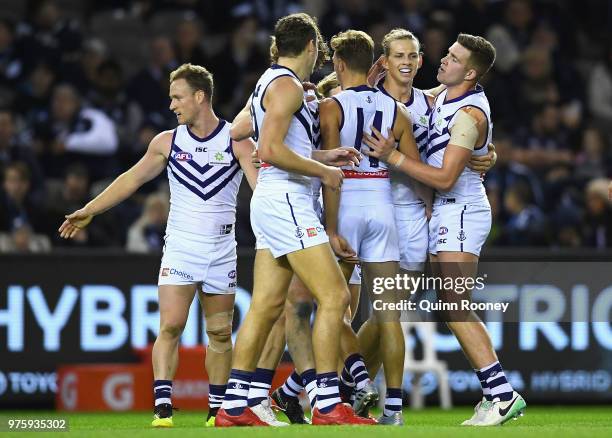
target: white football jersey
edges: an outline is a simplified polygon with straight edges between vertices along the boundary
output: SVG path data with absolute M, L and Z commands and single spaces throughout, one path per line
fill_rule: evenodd
M 447 90 L 443 91 L 435 100 L 429 123 L 428 145 L 426 155 L 428 164 L 440 168 L 442 164 L 446 147 L 450 139 L 450 130 L 454 124 L 457 112 L 462 108 L 470 106 L 479 108 L 486 115 L 487 125 L 487 135 L 482 144 L 477 145 L 471 155 L 480 156 L 488 154 L 486 146 L 491 142 L 492 134 L 492 125 L 489 102 L 481 85 L 477 85 L 475 89 L 457 98 L 446 101 Z M 454 186 L 448 191 L 436 191 L 436 200 L 454 199 L 453 202 L 468 203 L 480 202 L 487 199 L 485 190 L 480 173 L 465 167 L 459 176 Z
M 187 125 L 180 125 L 174 130 L 167 168 L 170 190 L 170 210 L 167 225 L 167 231 L 183 232 L 202 235 L 209 234 L 218 235 L 219 226 L 235 223 L 237 196 L 243 173 L 232 149 L 232 141 L 230 137 L 230 124 L 221 119 L 216 129 L 205 138 L 200 138 L 190 131 Z
M 363 141 L 363 133 L 372 134 L 371 126 L 376 127 L 384 136 L 393 127 L 397 110 L 397 105 L 395 100 L 377 89 L 363 85 L 349 88 L 332 97 L 339 104 L 342 114 L 340 129 L 340 146 L 352 146 L 360 151 L 368 147 Z M 341 202 L 349 202 L 361 204 L 381 203 L 391 202 L 391 189 L 388 165 L 375 158 L 364 156 L 357 168 L 353 169 L 349 166 L 343 168 L 345 176 L 341 191 Z
M 259 173 L 256 189 L 284 192 L 312 193 L 311 178 L 307 176 L 294 173 L 263 163 Z M 310 159 L 314 142 L 313 129 L 313 118 L 305 98 L 299 110 L 294 113 L 287 133 L 284 140 L 285 144 L 296 153 Z M 274 64 L 264 72 L 257 83 L 251 99 L 251 114 L 257 147 L 260 148 L 259 135 L 265 123 L 266 110 L 263 103 L 265 94 L 270 84 L 280 77 L 289 76 L 301 81 L 297 75 L 287 67 Z
M 423 91 L 413 87 L 410 100 L 404 104 L 409 111 L 412 123 L 413 133 L 422 161 L 425 161 L 425 156 L 427 144 L 429 116 L 431 112 L 431 108 L 427 99 Z M 391 171 L 391 178 L 393 201 L 394 205 L 410 205 L 424 203 L 416 194 L 414 187 L 415 181 L 403 172 L 395 171 Z M 381 82 L 378 87 L 383 93 L 389 95 Z

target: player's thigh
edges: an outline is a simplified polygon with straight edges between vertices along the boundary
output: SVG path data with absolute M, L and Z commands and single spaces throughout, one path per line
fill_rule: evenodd
M 206 293 L 201 290 L 198 290 L 198 296 L 201 306 L 203 312 L 206 317 L 216 314 L 228 312 L 232 313 L 234 308 L 235 294 L 218 294 Z
M 313 300 L 313 296 L 306 286 L 302 281 L 297 275 L 293 275 L 288 290 L 287 301 L 292 304 L 307 303 L 312 304 Z
M 286 299 L 287 292 L 293 273 L 286 257 L 281 257 L 275 258 L 269 249 L 261 249 L 256 251 L 254 270 L 254 285 L 250 308 L 254 311 L 263 312 L 267 310 L 273 312 L 278 316 L 282 310 Z
M 287 255 L 287 259 L 296 275 L 300 278 L 319 304 L 334 305 L 344 308 L 348 306 L 349 300 L 348 289 L 345 279 L 328 242 L 320 245 L 315 246 L 291 253 Z
M 162 327 L 166 326 L 181 327 L 186 323 L 190 307 L 196 292 L 196 284 L 189 284 L 187 285 L 160 285 L 158 290 L 160 321 Z
M 350 303 L 349 307 L 350 309 L 351 321 L 353 320 L 356 314 L 359 304 L 361 288 L 361 284 L 349 284 L 350 299 Z

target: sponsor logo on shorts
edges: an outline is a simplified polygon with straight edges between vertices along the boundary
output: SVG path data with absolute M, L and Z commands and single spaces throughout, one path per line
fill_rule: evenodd
M 447 239 L 445 238 L 443 239 L 438 239 L 437 243 L 440 244 L 445 244 L 447 243 Z
M 235 288 L 237 286 L 237 282 L 233 281 L 229 283 L 228 286 L 230 288 Z
M 233 279 L 237 278 L 236 277 L 236 270 L 231 270 L 228 274 L 228 278 Z
M 175 159 L 178 161 L 188 161 L 192 159 L 192 154 L 188 152 L 177 152 L 175 155 Z
M 295 236 L 300 239 L 305 235 L 304 230 L 303 228 L 298 226 L 295 230 Z
M 448 233 L 448 228 L 443 226 L 442 225 L 439 229 L 439 235 L 444 235 Z
M 187 280 L 193 281 L 193 276 L 185 272 L 177 270 L 178 269 L 172 268 L 164 268 L 163 267 L 161 276 L 175 275 Z
M 465 241 L 467 238 L 465 232 L 462 230 L 461 230 L 458 235 L 457 238 L 459 241 Z
M 314 228 L 317 230 L 315 231 L 320 232 L 324 232 L 324 228 L 319 226 L 318 226 Z
M 308 237 L 314 237 L 318 234 L 316 229 L 314 228 L 307 228 L 307 233 Z

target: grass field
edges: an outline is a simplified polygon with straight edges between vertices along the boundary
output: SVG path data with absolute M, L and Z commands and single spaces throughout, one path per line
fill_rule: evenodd
M 7 433 L 7 429 L 0 429 L 0 436 L 16 436 L 91 437 L 188 437 L 252 437 L 256 438 L 271 437 L 332 437 L 336 438 L 387 437 L 415 438 L 420 437 L 482 437 L 486 436 L 503 437 L 580 437 L 612 437 L 612 408 L 607 406 L 555 407 L 528 407 L 524 417 L 516 421 L 512 420 L 501 427 L 489 428 L 459 427 L 460 422 L 472 415 L 470 407 L 462 407 L 447 411 L 432 408 L 421 411 L 403 411 L 406 424 L 403 428 L 375 426 L 364 427 L 336 426 L 321 427 L 305 426 L 293 426 L 285 428 L 238 428 L 226 429 L 204 428 L 204 413 L 177 411 L 174 416 L 175 428 L 159 430 L 150 428 L 151 413 L 84 413 L 62 414 L 49 412 L 0 411 L 0 424 L 6 425 L 7 418 L 68 418 L 70 431 L 65 433 L 52 432 L 48 433 L 37 432 Z

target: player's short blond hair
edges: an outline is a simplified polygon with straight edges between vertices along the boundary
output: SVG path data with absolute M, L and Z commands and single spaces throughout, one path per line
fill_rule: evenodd
M 382 43 L 383 51 L 385 56 L 389 56 L 390 52 L 390 46 L 393 41 L 401 40 L 410 39 L 416 42 L 417 46 L 417 50 L 420 51 L 420 41 L 413 33 L 406 29 L 400 28 L 393 29 L 384 36 Z
M 194 91 L 202 90 L 211 102 L 212 100 L 214 90 L 213 75 L 203 66 L 187 63 L 182 65 L 170 73 L 170 83 L 171 83 L 179 79 L 184 79 Z
M 316 86 L 316 90 L 319 95 L 323 97 L 330 97 L 331 90 L 332 90 L 340 85 L 336 73 L 332 72 L 319 81 Z
M 344 61 L 350 70 L 363 73 L 367 73 L 372 65 L 374 56 L 374 43 L 371 37 L 366 32 L 350 29 L 334 36 L 331 40 L 330 45 L 336 57 Z

